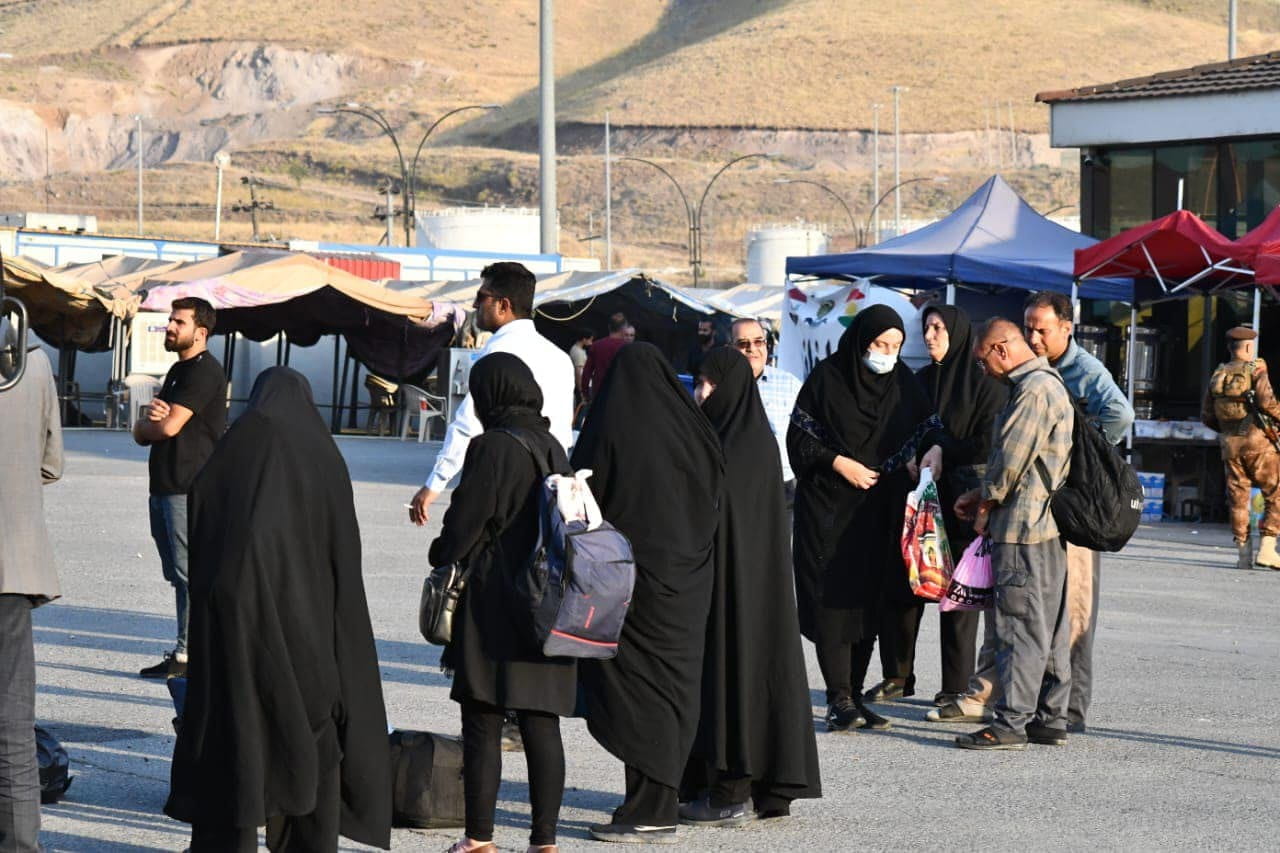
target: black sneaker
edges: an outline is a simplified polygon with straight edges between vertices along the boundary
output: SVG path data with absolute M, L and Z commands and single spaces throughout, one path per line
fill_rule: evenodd
M 859 715 L 863 718 L 863 723 L 858 727 L 873 730 L 885 730 L 892 727 L 891 721 L 867 708 L 865 704 L 860 703 L 856 703 Z
M 1065 746 L 1068 738 L 1066 729 L 1053 727 L 1038 723 L 1032 722 L 1026 725 L 1026 735 L 1029 743 L 1041 745 L 1060 746 Z
M 144 678 L 161 679 L 173 677 L 185 677 L 187 673 L 187 655 L 175 652 L 167 652 L 160 663 L 139 669 L 139 675 Z
M 610 823 L 589 826 L 589 834 L 595 840 L 605 842 L 641 844 L 662 844 L 673 845 L 678 843 L 677 830 L 675 826 L 657 826 Z
M 703 798 L 680 806 L 679 817 L 682 824 L 698 826 L 736 826 L 745 824 L 753 819 L 754 813 L 748 810 L 748 802 L 721 807 L 710 806 L 709 798 Z
M 851 698 L 840 698 L 829 706 L 826 718 L 827 730 L 833 732 L 846 731 L 852 728 L 860 728 L 866 725 L 866 720 L 856 703 Z

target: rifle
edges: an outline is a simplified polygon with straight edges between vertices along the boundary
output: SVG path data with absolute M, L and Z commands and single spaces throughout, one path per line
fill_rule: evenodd
M 1275 419 L 1261 409 L 1257 404 L 1255 391 L 1251 389 L 1243 394 L 1246 403 L 1255 415 L 1258 421 L 1259 425 L 1265 436 L 1275 449 L 1280 453 L 1280 430 Z

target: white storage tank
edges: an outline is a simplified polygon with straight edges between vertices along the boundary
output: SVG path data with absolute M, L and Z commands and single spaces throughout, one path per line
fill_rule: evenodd
M 513 254 L 540 254 L 540 216 L 538 210 L 530 208 L 451 208 L 418 214 L 417 246 L 440 249 L 462 251 L 497 252 Z
M 786 280 L 785 266 L 787 257 L 816 255 L 826 253 L 828 246 L 828 236 L 819 226 L 797 225 L 756 228 L 749 232 L 746 239 L 747 267 L 747 281 L 751 283 L 783 286 Z

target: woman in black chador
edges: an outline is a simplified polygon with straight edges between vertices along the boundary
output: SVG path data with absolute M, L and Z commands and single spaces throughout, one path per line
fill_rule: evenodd
M 797 476 L 793 545 L 801 632 L 814 642 L 827 690 L 827 725 L 832 731 L 857 727 L 886 728 L 889 722 L 864 707 L 861 691 L 882 620 L 893 623 L 899 610 L 913 603 L 899 546 L 906 496 L 913 485 L 908 469 L 926 447 L 925 462 L 940 470 L 942 427 L 919 381 L 897 356 L 906 335 L 900 316 L 888 306 L 876 305 L 861 310 L 841 338 L 836 352 L 816 365 L 798 396 L 787 438 L 790 461 Z
M 942 305 L 929 307 L 921 317 L 925 342 L 932 360 L 917 373 L 946 429 L 946 471 L 939 479 L 939 496 L 952 555 L 957 561 L 975 537 L 972 523 L 960 520 L 953 514 L 956 497 L 980 486 L 989 450 L 994 417 L 1007 404 L 1009 389 L 987 374 L 973 361 L 971 325 L 967 314 L 957 307 Z M 965 694 L 975 663 L 979 611 L 959 610 L 940 614 L 942 682 L 934 704 L 943 706 Z M 913 692 L 915 645 L 925 602 L 921 598 L 903 610 L 895 632 L 897 642 L 881 644 L 881 657 L 885 680 L 874 689 L 876 699 L 890 699 Z
M 724 462 L 717 435 L 658 350 L 650 344 L 634 343 L 620 350 L 586 420 L 572 458 L 574 468 L 593 470 L 590 483 L 605 518 L 631 539 L 637 565 L 637 578 L 616 658 L 608 661 L 583 661 L 579 667 L 591 735 L 626 765 L 626 798 L 609 823 L 590 827 L 593 838 L 606 841 L 674 842 L 678 817 L 677 793 L 697 728 L 702 657 L 714 578 L 713 554 Z
M 680 808 L 682 822 L 698 825 L 722 825 L 749 821 L 752 802 L 757 816 L 768 818 L 789 815 L 791 799 L 820 797 L 820 775 L 806 672 L 795 606 L 788 523 L 779 454 L 748 360 L 733 347 L 713 349 L 701 364 L 695 396 L 720 438 L 725 458 L 725 481 L 716 546 L 716 570 L 703 667 L 701 720 L 690 763 L 690 783 L 705 773 L 706 792 Z
M 388 740 L 378 664 L 362 580 L 360 540 L 347 467 L 316 408 L 306 378 L 287 367 L 265 370 L 254 384 L 247 410 L 225 434 L 190 491 L 190 667 L 185 711 L 173 758 L 167 815 L 192 824 L 192 853 L 256 850 L 257 826 L 267 825 L 267 846 L 274 851 L 336 851 L 339 836 L 389 849 L 391 798 Z
M 460 480 L 444 517 L 441 535 L 430 545 L 429 562 L 435 567 L 461 562 L 469 573 L 454 619 L 452 639 L 441 659 L 455 674 L 450 697 L 461 705 L 463 742 L 466 834 L 450 851 L 497 851 L 492 841 L 496 803 L 501 777 L 501 743 L 504 709 L 516 712 L 528 766 L 532 817 L 529 851 L 554 851 L 565 776 L 565 762 L 558 718 L 573 714 L 576 695 L 576 662 L 570 658 L 546 659 L 530 635 L 515 626 L 526 625 L 529 613 L 516 611 L 519 599 L 511 594 L 537 540 L 542 479 L 534 452 L 550 473 L 570 473 L 564 450 L 548 430 L 548 422 L 541 414 L 543 396 L 529 368 L 515 355 L 499 352 L 482 357 L 470 371 L 469 390 L 485 432 L 473 439 L 467 451 Z M 506 431 L 517 434 L 532 448 L 532 452 Z

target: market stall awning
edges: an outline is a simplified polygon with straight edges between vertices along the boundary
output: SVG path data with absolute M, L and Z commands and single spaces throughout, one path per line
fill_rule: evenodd
M 787 258 L 786 272 L 791 275 L 853 280 L 875 276 L 878 283 L 920 289 L 935 288 L 949 283 L 1034 290 L 1072 291 L 1074 252 L 1096 244 L 1094 239 L 1054 223 L 1036 212 L 998 175 L 991 177 L 948 217 L 910 233 L 867 248 L 844 254 Z M 1090 298 L 1128 300 L 1132 289 L 1122 273 L 1120 280 L 1102 278 L 1081 286 L 1079 295 Z
M 1271 286 L 1280 284 L 1280 205 L 1271 211 L 1261 224 L 1233 243 L 1236 261 L 1255 270 L 1255 280 L 1257 284 Z
M 1250 271 L 1236 260 L 1233 243 L 1190 211 L 1179 210 L 1153 221 L 1137 226 L 1075 253 L 1074 269 L 1083 285 L 1094 277 L 1129 276 L 1135 279 L 1154 281 L 1154 286 L 1135 286 L 1135 296 L 1139 301 L 1177 294 L 1196 285 L 1201 289 L 1218 287 L 1231 282 L 1245 283 Z

